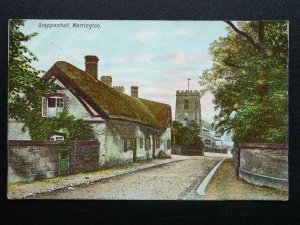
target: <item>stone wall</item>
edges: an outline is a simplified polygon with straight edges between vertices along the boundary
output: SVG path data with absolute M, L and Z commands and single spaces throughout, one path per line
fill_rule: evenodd
M 203 149 L 197 149 L 187 148 L 183 146 L 174 146 L 172 149 L 172 154 L 178 155 L 195 156 L 204 156 L 204 152 Z
M 234 154 L 234 162 L 236 169 L 237 177 L 247 181 L 248 182 L 260 186 L 267 186 L 282 190 L 288 190 L 288 146 L 284 144 L 241 144 Z
M 220 153 L 227 154 L 228 151 L 226 149 L 222 148 L 211 148 L 205 147 L 204 150 L 206 152 Z
M 8 141 L 8 183 L 10 183 L 34 180 L 40 178 L 45 178 L 54 177 L 59 175 L 59 144 L 55 142 L 45 141 Z
M 73 141 L 72 143 L 71 141 L 70 152 L 70 173 L 73 174 L 84 172 L 88 172 L 90 171 L 97 170 L 99 167 L 99 142 L 97 141 Z
M 173 154 L 177 155 L 181 155 L 181 147 L 179 146 L 173 146 L 171 152 Z

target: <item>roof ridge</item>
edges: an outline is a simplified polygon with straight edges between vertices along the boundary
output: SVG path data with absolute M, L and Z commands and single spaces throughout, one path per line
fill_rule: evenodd
M 119 118 L 128 118 L 128 120 L 137 121 L 161 129 L 167 127 L 171 111 L 170 105 L 146 99 L 133 97 L 123 93 L 119 92 L 112 87 L 109 86 L 100 80 L 96 79 L 88 73 L 65 61 L 57 61 L 54 65 L 61 71 L 63 75 L 79 89 L 83 96 L 89 99 L 94 106 L 102 110 L 110 117 Z
M 138 98 L 141 99 L 139 100 L 146 101 L 159 104 L 167 106 L 171 106 L 170 105 L 166 103 L 158 102 L 151 100 L 142 98 Z
M 91 77 L 96 80 L 99 80 L 97 79 L 96 79 L 89 73 L 84 70 L 81 69 L 68 62 L 61 60 L 62 61 L 57 61 L 54 65 L 58 66 L 56 65 L 60 66 L 58 64 L 64 63 L 69 65 L 70 66 L 71 66 L 85 73 Z

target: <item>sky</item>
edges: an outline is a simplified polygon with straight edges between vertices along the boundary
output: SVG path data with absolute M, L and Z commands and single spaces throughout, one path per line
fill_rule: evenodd
M 221 21 L 137 21 L 116 20 L 112 21 L 101 20 L 27 20 L 21 29 L 26 35 L 37 31 L 38 35 L 25 44 L 37 57 L 39 61 L 31 64 L 37 69 L 47 71 L 56 61 L 66 61 L 83 70 L 85 69 L 84 56 L 89 55 L 95 55 L 99 57 L 98 68 L 98 77 L 105 75 L 111 75 L 113 86 L 125 86 L 125 94 L 130 94 L 130 86 L 139 86 L 139 97 L 168 104 L 172 106 L 172 115 L 174 120 L 175 114 L 176 90 L 188 90 L 187 78 L 190 78 L 190 90 L 200 90 L 199 81 L 204 70 L 210 68 L 213 62 L 208 52 L 210 43 L 222 36 L 226 36 L 227 32 L 225 23 Z M 215 112 L 212 94 L 206 93 L 201 99 L 202 119 L 212 123 Z M 52 24 L 64 25 L 69 27 L 48 27 Z M 89 24 L 91 27 L 77 27 L 76 24 Z

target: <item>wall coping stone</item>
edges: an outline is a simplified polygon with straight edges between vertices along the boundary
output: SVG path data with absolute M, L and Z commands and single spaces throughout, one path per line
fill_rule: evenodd
M 100 144 L 98 140 L 86 140 L 88 141 L 84 140 L 80 140 L 76 141 L 72 141 L 71 144 L 76 145 L 98 145 Z
M 239 148 L 244 148 L 242 149 L 251 148 L 259 148 L 264 149 L 277 150 L 281 149 L 279 150 L 288 150 L 288 144 L 284 144 L 270 143 L 241 143 L 239 146 Z
M 49 141 L 32 140 L 9 140 L 8 142 L 8 146 L 42 146 L 55 145 L 59 145 L 60 143 L 61 142 Z

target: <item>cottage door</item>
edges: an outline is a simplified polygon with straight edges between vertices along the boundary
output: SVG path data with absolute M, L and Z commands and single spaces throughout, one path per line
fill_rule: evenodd
M 157 137 L 153 136 L 152 147 L 152 158 L 155 159 L 155 154 L 156 142 L 156 138 Z
M 137 153 L 137 139 L 135 138 L 131 139 L 133 140 L 133 162 L 136 162 L 137 160 L 137 155 L 136 157 Z

